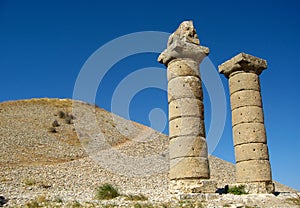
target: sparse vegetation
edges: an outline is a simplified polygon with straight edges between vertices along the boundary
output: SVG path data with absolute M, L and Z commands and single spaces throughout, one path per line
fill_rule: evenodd
M 72 202 L 74 203 L 70 206 L 73 208 L 83 207 L 82 206 L 78 201 L 74 201 L 76 202 Z
M 46 196 L 42 195 L 41 195 L 37 197 L 36 200 L 38 203 L 43 203 L 47 202 Z
M 73 124 L 72 117 L 68 116 L 65 118 L 65 123 L 68 124 Z
M 60 126 L 57 120 L 54 120 L 52 124 L 52 127 L 56 127 Z
M 154 208 L 154 206 L 150 204 L 144 204 L 136 203 L 132 206 L 135 208 Z
M 48 132 L 53 133 L 57 133 L 57 131 L 55 127 L 49 127 Z
M 61 111 L 59 111 L 57 115 L 58 115 L 58 117 L 63 119 L 63 118 L 67 117 L 66 116 L 65 112 Z
M 115 198 L 119 196 L 120 196 L 120 194 L 116 188 L 114 188 L 111 184 L 105 183 L 107 184 L 104 184 L 99 187 L 98 187 L 96 195 L 96 199 L 103 200 L 107 200 Z
M 31 178 L 25 178 L 23 181 L 23 183 L 27 186 L 32 186 L 36 184 L 36 180 Z
M 299 205 L 300 207 L 300 196 L 297 197 L 299 198 L 288 198 L 286 201 L 291 204 L 295 205 Z
M 228 193 L 230 193 L 236 195 L 240 195 L 247 194 L 247 192 L 245 190 L 245 186 L 243 185 L 238 185 L 240 186 L 235 186 L 228 188 L 227 194 Z
M 27 203 L 26 202 L 25 208 L 36 208 L 40 207 L 39 203 L 36 201 L 32 201 Z

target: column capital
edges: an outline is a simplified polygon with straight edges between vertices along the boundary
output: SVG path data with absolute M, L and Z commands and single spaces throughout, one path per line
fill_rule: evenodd
M 247 54 L 242 52 L 235 56 L 229 60 L 218 66 L 219 70 L 219 74 L 220 73 L 224 74 L 228 79 L 234 72 L 251 72 L 256 74 L 259 75 L 261 74 L 263 70 L 267 68 L 267 61 L 263 59 Z
M 175 59 L 190 59 L 195 61 L 199 64 L 209 53 L 209 48 L 201 46 L 200 45 L 200 41 L 197 34 L 192 21 L 183 21 L 179 26 L 177 30 L 172 34 L 170 36 L 168 40 L 167 49 L 162 52 L 158 58 L 158 62 L 163 64 L 167 66 L 169 62 Z
M 180 40 L 180 39 L 176 40 L 172 43 L 172 44 L 167 47 L 167 49 L 162 52 L 158 58 L 158 62 L 163 64 L 167 66 L 169 62 L 175 59 L 191 59 L 199 63 L 200 64 L 203 59 L 209 54 L 209 48 Z

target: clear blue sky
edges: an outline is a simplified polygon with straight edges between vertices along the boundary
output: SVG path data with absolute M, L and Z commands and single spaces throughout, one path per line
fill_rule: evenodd
M 75 81 L 83 65 L 90 55 L 107 42 L 120 36 L 135 32 L 146 31 L 154 31 L 173 32 L 183 20 L 193 20 L 202 45 L 209 47 L 211 51 L 209 57 L 213 64 L 217 66 L 238 53 L 243 51 L 268 60 L 268 68 L 261 76 L 261 85 L 265 116 L 265 121 L 274 179 L 285 184 L 300 190 L 300 129 L 299 125 L 300 111 L 299 53 L 300 43 L 300 3 L 296 1 L 261 1 L 257 0 L 249 1 L 195 1 L 191 2 L 175 1 L 166 2 L 162 1 L 60 1 L 56 0 L 32 1 L 0 0 L 0 101 L 23 99 L 37 97 L 47 97 L 72 98 Z M 128 57 L 115 65 L 103 80 L 97 94 L 96 104 L 110 111 L 110 103 L 114 90 L 119 82 L 127 75 L 134 71 L 144 67 L 164 67 L 156 62 L 157 54 L 147 53 Z M 151 109 L 158 108 L 167 111 L 166 92 L 161 90 L 149 89 L 138 93 L 131 103 L 130 110 L 131 119 L 149 125 L 148 114 Z M 223 159 L 234 162 L 234 155 L 232 143 L 230 110 L 228 96 L 228 81 L 220 74 L 227 96 L 227 119 L 224 132 L 218 145 L 213 154 Z

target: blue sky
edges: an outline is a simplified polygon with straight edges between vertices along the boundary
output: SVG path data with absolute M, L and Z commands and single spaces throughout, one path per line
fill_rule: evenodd
M 268 69 L 264 71 L 260 78 L 271 164 L 274 179 L 295 188 L 300 189 L 300 168 L 298 160 L 300 159 L 300 131 L 299 124 L 300 110 L 299 54 L 300 42 L 300 4 L 297 0 L 291 1 L 202 1 L 187 2 L 165 1 L 73 1 L 42 1 L 0 0 L 0 101 L 23 99 L 37 97 L 47 97 L 72 98 L 74 86 L 77 77 L 86 60 L 100 47 L 114 39 L 133 32 L 152 31 L 173 32 L 183 20 L 193 20 L 202 45 L 209 47 L 211 52 L 209 57 L 215 67 L 242 51 L 268 60 Z M 156 62 L 157 53 L 146 53 L 130 56 L 114 65 L 104 78 L 97 92 L 96 104 L 110 111 L 112 95 L 119 82 L 132 72 L 144 67 L 164 67 Z M 139 92 L 130 103 L 130 118 L 143 124 L 150 125 L 148 115 L 152 108 L 159 108 L 167 112 L 166 91 L 149 88 Z M 234 155 L 232 143 L 231 122 L 228 92 L 228 80 L 221 74 L 220 76 L 224 86 L 227 100 L 227 117 L 225 129 L 218 145 L 213 154 L 228 161 L 234 162 Z M 206 100 L 206 122 L 210 123 L 209 100 Z M 163 132 L 168 133 L 167 127 Z

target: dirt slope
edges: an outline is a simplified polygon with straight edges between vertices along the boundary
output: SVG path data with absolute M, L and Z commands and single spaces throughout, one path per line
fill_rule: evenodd
M 60 197 L 72 200 L 92 198 L 96 187 L 103 182 L 109 182 L 115 184 L 124 192 L 143 192 L 155 197 L 161 197 L 163 193 L 167 194 L 167 187 L 168 137 L 140 124 L 123 119 L 95 106 L 80 102 L 67 99 L 32 99 L 30 100 L 16 101 L 0 103 L 0 166 L 1 170 L 0 177 L 1 181 L 0 195 L 6 195 L 16 203 L 26 201 L 42 194 L 50 198 Z M 217 181 L 220 188 L 229 183 L 234 183 L 235 173 L 233 164 L 212 156 L 210 158 L 211 178 Z M 277 191 L 295 191 L 285 186 L 277 183 L 276 187 Z M 100 139 L 104 137 L 109 149 L 102 149 Z M 135 171 L 125 170 L 127 162 L 134 165 Z M 99 158 L 99 154 L 105 161 L 103 166 L 94 159 Z M 29 187 L 25 184 L 30 180 L 35 180 L 34 184 Z M 147 169 L 148 162 L 153 162 L 153 167 Z M 118 164 L 110 163 L 110 161 L 122 161 Z M 132 177 L 136 174 L 142 174 L 138 177 Z M 153 169 L 157 174 L 150 174 Z M 114 150 L 117 154 L 109 154 Z M 158 156 L 151 159 L 151 155 Z M 56 125 L 52 126 L 55 120 Z

